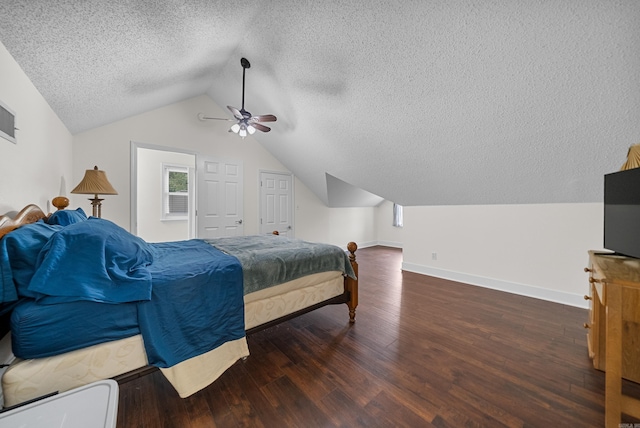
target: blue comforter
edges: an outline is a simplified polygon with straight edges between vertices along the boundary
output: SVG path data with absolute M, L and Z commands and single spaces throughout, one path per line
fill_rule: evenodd
M 242 268 L 238 259 L 222 252 L 199 240 L 153 244 L 154 263 L 148 268 L 152 278 L 152 295 L 149 301 L 138 303 L 138 316 L 140 329 L 150 363 L 159 367 L 170 367 L 182 361 L 211 350 L 228 341 L 239 339 L 245 336 Z

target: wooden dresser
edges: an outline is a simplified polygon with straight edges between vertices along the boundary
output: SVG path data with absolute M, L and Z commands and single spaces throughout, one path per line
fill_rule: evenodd
M 630 258 L 601 252 L 589 251 L 589 268 L 584 269 L 589 273 L 590 295 L 584 297 L 590 300 L 589 320 L 585 325 L 588 329 L 587 337 L 590 356 L 596 369 L 606 371 L 605 396 L 605 426 L 618 428 L 621 412 L 640 418 L 640 400 L 622 395 L 621 390 L 622 377 L 640 383 L 640 259 Z

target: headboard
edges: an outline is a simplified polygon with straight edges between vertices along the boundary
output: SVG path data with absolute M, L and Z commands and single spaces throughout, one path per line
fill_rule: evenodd
M 37 206 L 31 203 L 25 207 L 14 216 L 7 214 L 0 217 L 0 238 L 15 229 L 23 225 L 33 223 L 48 216 Z
M 23 225 L 33 223 L 43 218 L 47 217 L 39 207 L 33 204 L 25 206 L 19 213 L 15 214 L 8 213 L 4 215 L 0 216 L 0 239 L 13 230 Z M 9 323 L 10 311 L 4 312 L 0 310 L 0 338 L 4 336 L 10 329 Z

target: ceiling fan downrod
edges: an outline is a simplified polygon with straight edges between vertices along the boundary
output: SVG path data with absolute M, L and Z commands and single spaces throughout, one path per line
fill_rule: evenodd
M 242 103 L 241 112 L 244 113 L 245 111 L 244 107 L 245 89 L 245 77 L 246 69 L 251 67 L 250 63 L 245 57 L 241 58 L 241 64 L 243 68 L 243 73 L 242 94 Z

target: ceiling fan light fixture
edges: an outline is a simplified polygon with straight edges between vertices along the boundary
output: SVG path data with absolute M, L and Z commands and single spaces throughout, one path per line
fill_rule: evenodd
M 248 125 L 247 128 L 248 133 L 251 135 L 253 135 L 255 133 L 256 129 L 254 126 L 250 125 Z
M 239 133 L 240 129 L 240 125 L 237 123 L 236 123 L 231 126 L 231 131 L 233 131 L 235 133 Z

